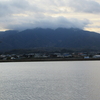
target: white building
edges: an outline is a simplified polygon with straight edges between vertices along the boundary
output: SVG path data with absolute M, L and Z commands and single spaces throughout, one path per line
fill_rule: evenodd
M 93 58 L 100 58 L 100 55 L 94 55 Z
M 84 56 L 84 59 L 88 59 L 90 57 L 88 56 Z

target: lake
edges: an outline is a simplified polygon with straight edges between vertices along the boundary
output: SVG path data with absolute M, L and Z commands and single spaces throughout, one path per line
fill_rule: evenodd
M 100 100 L 100 61 L 55 61 L 53 62 L 14 62 L 4 63 L 0 63 L 0 100 Z

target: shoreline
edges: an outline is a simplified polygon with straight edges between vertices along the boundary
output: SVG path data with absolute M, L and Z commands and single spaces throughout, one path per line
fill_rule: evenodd
M 100 58 L 90 58 L 86 59 L 82 58 L 38 58 L 36 59 L 22 59 L 8 60 L 0 60 L 0 62 L 38 62 L 43 61 L 41 62 L 46 61 L 96 61 L 100 60 Z

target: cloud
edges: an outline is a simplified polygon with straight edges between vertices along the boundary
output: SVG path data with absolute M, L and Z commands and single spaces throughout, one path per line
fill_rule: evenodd
M 14 22 L 15 19 L 14 18 L 11 22 L 11 19 L 8 23 L 8 26 L 6 23 L 5 28 L 7 29 L 22 30 L 29 28 L 34 28 L 38 27 L 45 28 L 50 28 L 55 29 L 59 27 L 68 28 L 78 28 L 83 29 L 87 24 L 88 26 L 89 22 L 88 20 L 80 20 L 72 18 L 68 19 L 64 17 L 60 16 L 61 17 L 50 17 L 44 16 L 46 17 L 41 17 L 40 19 L 32 18 L 33 17 L 27 18 L 23 18 L 25 19 L 21 18 L 20 21 L 21 22 Z
M 69 0 L 68 2 L 68 6 L 75 12 L 80 12 L 93 13 L 100 13 L 100 3 L 92 0 Z
M 75 13 L 81 13 L 79 12 L 88 13 L 99 13 L 100 11 L 100 4 L 94 0 L 41 0 L 6 0 L 0 0 L 0 26 L 1 28 L 10 29 L 16 29 L 20 30 L 23 29 L 39 27 L 46 28 L 54 28 L 54 29 L 59 27 L 72 28 L 70 27 L 84 29 L 90 22 L 88 20 L 79 18 L 74 18 L 74 16 L 71 16 L 71 18 L 64 17 L 64 15 Z M 54 17 L 54 15 L 57 15 L 57 17 Z M 88 17 L 87 19 L 89 19 Z
M 29 5 L 27 1 L 25 0 L 11 0 L 9 1 L 3 1 L 1 2 L 0 0 L 0 17 L 9 16 L 10 16 L 15 13 L 19 13 L 26 10 L 27 7 L 29 7 Z
M 11 0 L 5 1 L 1 0 L 0 3 L 0 17 L 9 16 L 13 15 L 11 14 L 26 13 L 47 13 L 51 14 L 56 13 L 66 13 L 79 12 L 94 13 L 99 13 L 100 11 L 100 3 L 94 0 L 95 1 L 91 0 L 60 0 L 62 1 L 58 0 L 33 0 L 35 1 L 31 0 Z
M 94 0 L 95 1 L 91 0 L 60 0 L 62 1 L 58 0 L 33 0 L 35 1 L 31 0 L 11 0 L 5 1 L 1 0 L 0 3 L 0 17 L 5 16 L 11 16 L 12 14 L 25 13 L 31 12 L 31 13 L 35 12 L 42 13 L 51 13 L 49 14 L 56 13 L 70 13 L 71 11 L 74 12 L 80 12 L 95 13 L 99 13 L 100 11 L 100 3 Z M 63 7 L 63 10 L 60 9 Z

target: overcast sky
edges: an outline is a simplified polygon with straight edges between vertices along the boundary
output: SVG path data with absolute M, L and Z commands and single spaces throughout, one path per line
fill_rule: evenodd
M 55 29 L 59 27 L 70 28 L 78 28 L 86 30 L 98 32 L 100 33 L 100 0 L 0 0 L 0 30 L 14 29 L 15 30 L 24 30 L 24 29 L 40 27 L 45 28 L 51 28 Z

